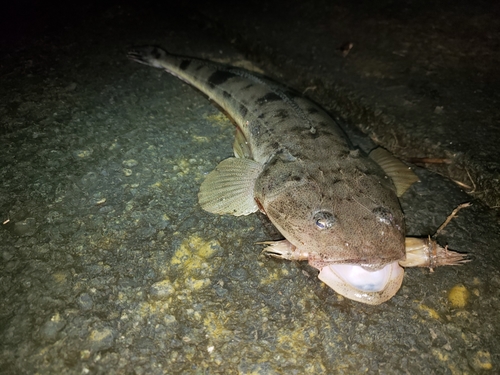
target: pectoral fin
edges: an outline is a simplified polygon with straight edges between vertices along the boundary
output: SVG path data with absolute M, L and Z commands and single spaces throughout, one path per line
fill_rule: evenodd
M 396 188 L 397 196 L 401 197 L 404 193 L 411 185 L 419 180 L 415 173 L 406 165 L 392 155 L 386 150 L 382 148 L 377 148 L 370 152 L 369 157 L 375 161 L 392 180 Z
M 257 211 L 258 207 L 254 199 L 254 188 L 255 182 L 262 170 L 262 165 L 252 160 L 243 158 L 229 158 L 224 160 L 209 174 L 201 185 L 198 196 L 201 207 L 206 211 L 217 214 L 228 214 L 236 216 L 247 215 Z

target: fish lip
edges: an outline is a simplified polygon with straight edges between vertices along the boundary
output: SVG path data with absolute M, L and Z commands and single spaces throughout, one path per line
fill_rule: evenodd
M 338 293 L 350 299 L 367 304 L 376 305 L 386 301 L 396 294 L 402 283 L 404 274 L 404 270 L 396 260 L 375 271 L 370 271 L 359 265 L 349 264 L 331 264 L 322 268 L 318 277 L 322 281 Z

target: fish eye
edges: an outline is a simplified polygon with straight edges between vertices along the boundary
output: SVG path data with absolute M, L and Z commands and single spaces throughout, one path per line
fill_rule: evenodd
M 334 224 L 335 224 L 336 220 L 335 216 L 330 212 L 326 211 L 317 211 L 313 217 L 314 222 L 317 228 L 318 229 L 322 230 L 331 228 Z
M 382 207 L 378 207 L 374 209 L 371 211 L 375 214 L 377 221 L 387 225 L 390 225 L 394 223 L 394 217 L 392 213 L 389 209 Z

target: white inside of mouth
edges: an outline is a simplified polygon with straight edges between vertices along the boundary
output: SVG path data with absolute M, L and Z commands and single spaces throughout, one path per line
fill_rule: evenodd
M 393 262 L 378 270 L 372 271 L 367 270 L 362 267 L 357 265 L 341 264 L 335 264 L 323 267 L 318 277 L 326 284 L 340 294 L 348 298 L 362 302 L 372 304 L 379 304 L 391 298 L 399 289 L 401 285 L 404 273 L 403 268 L 399 266 L 398 262 Z

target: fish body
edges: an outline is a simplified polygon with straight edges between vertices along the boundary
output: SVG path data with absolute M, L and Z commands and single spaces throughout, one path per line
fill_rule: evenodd
M 409 185 L 417 179 L 407 167 L 389 160 L 385 154 L 378 159 L 390 167 L 385 170 L 371 158 L 357 150 L 351 149 L 343 133 L 332 118 L 316 104 L 292 90 L 259 75 L 240 69 L 197 59 L 173 55 L 155 47 L 145 47 L 129 52 L 128 57 L 137 62 L 163 69 L 198 89 L 230 116 L 236 125 L 236 135 L 233 147 L 236 157 L 223 160 L 201 185 L 199 199 L 202 208 L 216 214 L 246 215 L 260 210 L 268 217 L 286 239 L 270 243 L 266 253 L 288 259 L 307 259 L 311 265 L 320 270 L 319 278 L 339 293 L 351 299 L 370 304 L 378 304 L 392 297 L 400 287 L 404 272 L 398 262 L 405 260 L 405 227 L 396 187 L 386 172 L 393 164 L 403 185 Z

